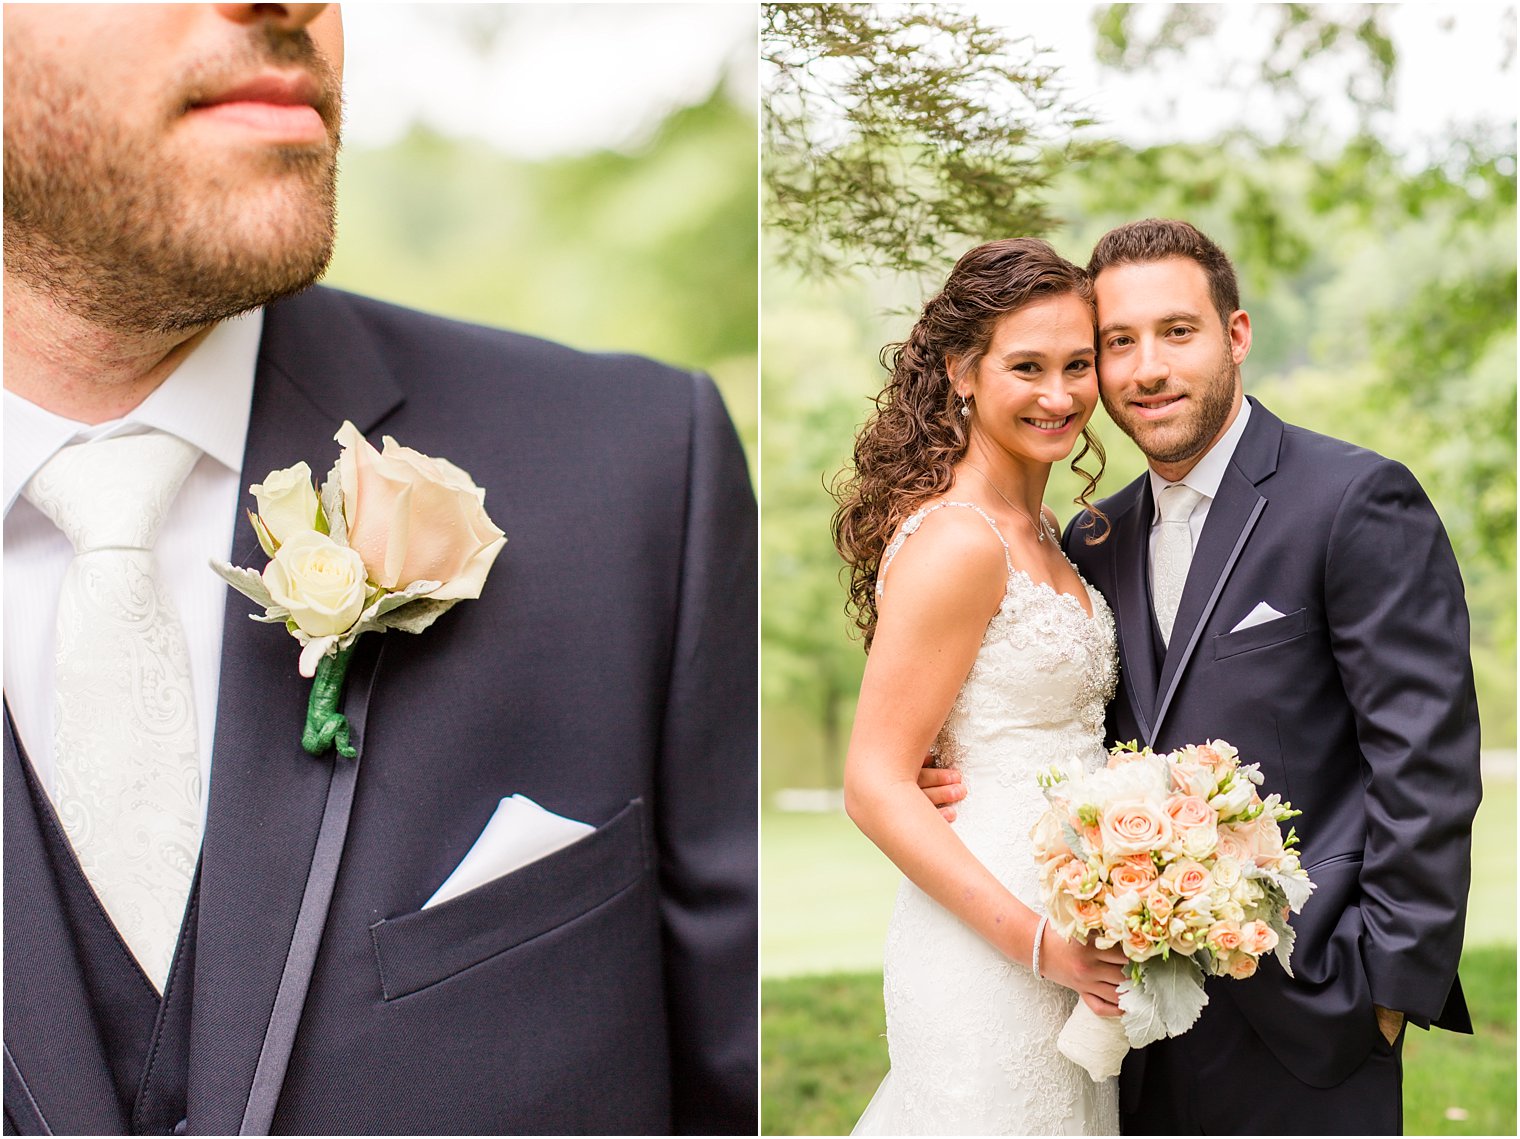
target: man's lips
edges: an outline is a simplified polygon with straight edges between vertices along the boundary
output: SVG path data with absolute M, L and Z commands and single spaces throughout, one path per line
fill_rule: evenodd
M 1165 417 L 1187 397 L 1181 393 L 1166 393 L 1153 396 L 1137 396 L 1130 399 L 1130 405 L 1141 419 L 1153 420 Z
M 278 140 L 287 142 L 324 141 L 327 137 L 326 124 L 318 106 L 323 100 L 320 86 L 314 78 L 304 72 L 263 74 L 191 103 L 185 114 L 192 119 L 251 130 Z

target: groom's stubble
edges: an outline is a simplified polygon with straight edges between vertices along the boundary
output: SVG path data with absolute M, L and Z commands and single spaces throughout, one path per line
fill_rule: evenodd
M 1216 368 L 1208 377 L 1180 385 L 1171 376 L 1152 385 L 1136 385 L 1136 391 L 1143 396 L 1162 396 L 1184 389 L 1190 398 L 1189 414 L 1174 421 L 1157 423 L 1143 419 L 1131 412 L 1122 400 L 1112 398 L 1107 388 L 1100 384 L 1100 397 L 1110 417 L 1151 461 L 1164 464 L 1179 464 L 1200 457 L 1221 434 L 1233 407 L 1240 382 L 1238 366 L 1232 358 L 1228 336 L 1221 339 L 1221 352 Z
M 217 55 L 192 60 L 148 106 L 126 106 L 85 67 L 64 66 L 7 16 L 4 49 L 4 258 L 7 277 L 33 288 L 73 315 L 124 332 L 174 332 L 208 325 L 304 288 L 321 276 L 331 256 L 335 225 L 335 190 L 340 111 L 339 74 L 306 32 L 255 26 Z M 199 97 L 267 66 L 301 67 L 315 76 L 322 93 L 318 105 L 330 139 L 326 148 L 286 147 L 234 162 L 196 147 L 177 130 L 181 114 Z

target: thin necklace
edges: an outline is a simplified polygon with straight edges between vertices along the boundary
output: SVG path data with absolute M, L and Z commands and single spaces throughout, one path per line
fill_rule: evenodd
M 1042 513 L 1039 524 L 1024 510 L 1010 501 L 997 486 L 990 477 L 977 466 L 967 462 L 966 466 L 980 475 L 1000 498 L 1012 509 L 1031 523 L 1036 532 L 1038 541 L 1045 542 L 1051 525 Z

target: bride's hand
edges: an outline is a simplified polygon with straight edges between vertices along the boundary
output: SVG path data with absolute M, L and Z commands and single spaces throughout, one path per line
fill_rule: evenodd
M 1115 1017 L 1121 1015 L 1117 986 L 1126 978 L 1123 969 L 1126 959 L 1118 948 L 1098 949 L 1089 942 L 1067 941 L 1047 927 L 1043 941 L 1040 972 L 1042 976 L 1077 992 L 1092 1011 L 1100 1016 Z
M 955 803 L 964 798 L 966 793 L 958 770 L 934 767 L 935 757 L 931 754 L 926 756 L 916 778 L 919 788 L 947 821 L 953 821 L 956 817 Z

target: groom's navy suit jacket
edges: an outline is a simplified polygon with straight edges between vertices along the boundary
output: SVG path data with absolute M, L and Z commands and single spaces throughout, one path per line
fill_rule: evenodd
M 756 1130 L 756 542 L 754 501 L 738 441 L 711 381 L 637 358 L 586 355 L 526 337 L 448 322 L 320 288 L 270 306 L 266 315 L 241 483 L 304 459 L 324 472 L 338 454 L 332 435 L 343 420 L 461 465 L 487 490 L 487 510 L 509 538 L 478 600 L 461 603 L 423 634 L 368 635 L 359 642 L 344 697 L 360 752 L 357 762 L 308 756 L 299 746 L 309 683 L 297 674 L 297 644 L 279 627 L 249 621 L 250 603 L 229 589 L 207 822 L 197 885 L 165 1000 L 155 998 L 89 897 L 7 723 L 5 742 L 5 1095 L 7 1131 L 236 1133 L 241 1126 L 299 1133 L 752 1133 Z M 419 909 L 468 851 L 502 797 L 517 793 L 599 829 L 576 844 L 434 908 Z M 239 524 L 232 561 L 263 565 L 247 523 Z
M 1111 737 L 1164 750 L 1221 737 L 1239 749 L 1243 763 L 1260 763 L 1265 793 L 1278 792 L 1297 809 L 1302 862 L 1318 888 L 1293 922 L 1292 980 L 1270 959 L 1250 981 L 1210 981 L 1204 1019 L 1241 1015 L 1287 1071 L 1314 1088 L 1337 1086 L 1366 1059 L 1380 1040 L 1372 1005 L 1403 1010 L 1414 1023 L 1471 1031 L 1457 974 L 1470 874 L 1470 827 L 1479 799 L 1479 732 L 1463 586 L 1449 542 L 1431 504 L 1406 468 L 1374 453 L 1283 423 L 1256 401 L 1198 540 L 1168 648 L 1161 649 L 1150 598 L 1148 544 L 1154 505 L 1147 475 L 1097 505 L 1113 526 L 1106 542 L 1088 546 L 1082 516 L 1068 529 L 1064 545 L 1081 572 L 1110 601 L 1119 631 L 1120 685 L 1108 712 Z M 1283 616 L 1236 632 L 1236 626 L 1263 600 Z

